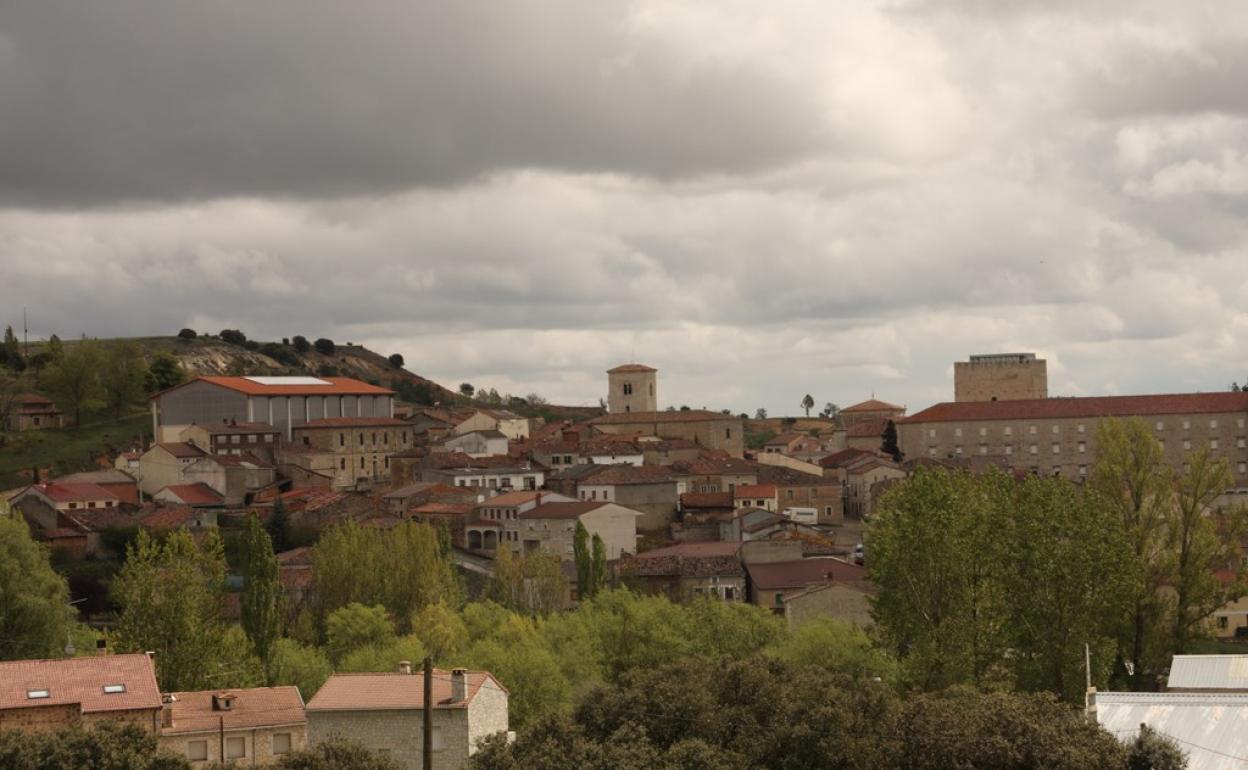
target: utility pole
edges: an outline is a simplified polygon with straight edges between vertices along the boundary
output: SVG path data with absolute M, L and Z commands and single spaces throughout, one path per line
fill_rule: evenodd
M 423 770 L 433 770 L 433 759 L 432 755 L 433 745 L 432 737 L 433 723 L 433 661 L 431 657 L 425 657 L 423 664 L 423 725 L 422 736 L 423 740 L 422 753 L 422 764 Z
M 27 310 L 26 306 L 23 306 L 23 328 L 24 334 L 23 357 L 28 360 L 29 358 L 29 346 L 28 331 Z

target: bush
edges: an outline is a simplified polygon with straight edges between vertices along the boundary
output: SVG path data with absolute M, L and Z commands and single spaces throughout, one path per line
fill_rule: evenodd
M 220 337 L 223 341 L 233 345 L 244 345 L 247 339 L 244 333 L 239 330 L 233 329 L 225 329 L 220 332 Z
M 254 340 L 247 340 L 241 344 L 248 350 L 257 351 L 260 347 L 260 343 Z
M 332 355 L 335 351 L 335 345 L 332 340 L 325 338 L 318 338 L 313 344 L 316 351 L 324 355 Z
M 192 340 L 197 338 L 198 334 L 193 330 L 188 328 L 184 328 L 176 335 L 183 340 Z
M 388 361 L 394 368 L 402 368 L 405 362 L 404 357 L 400 354 L 396 353 L 389 356 Z
M 295 353 L 288 347 L 274 343 L 265 343 L 259 347 L 259 352 L 279 362 L 288 366 L 296 367 L 300 365 L 301 361 Z
M 292 344 L 296 352 L 302 354 L 306 353 L 312 348 L 305 336 L 297 335 L 292 338 Z

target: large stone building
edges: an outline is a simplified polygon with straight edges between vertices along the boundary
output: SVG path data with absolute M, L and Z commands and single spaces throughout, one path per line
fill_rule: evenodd
M 602 433 L 653 436 L 662 439 L 683 439 L 708 449 L 721 449 L 734 457 L 744 457 L 744 435 L 743 422 L 739 417 L 703 410 L 684 410 L 680 411 L 635 411 L 628 413 L 612 413 L 589 420 L 590 425 Z
M 996 354 L 972 355 L 968 362 L 954 362 L 955 402 L 996 401 L 1038 399 L 1046 398 L 1048 394 L 1047 379 L 1047 362 L 1043 359 L 1037 359 L 1034 353 Z
M 348 738 L 371 750 L 388 756 L 406 770 L 420 770 L 423 752 L 424 678 L 420 671 L 413 673 L 409 662 L 400 662 L 400 673 L 333 674 L 307 705 L 309 743 L 315 746 L 337 736 Z M 434 670 L 432 716 L 432 765 L 435 770 L 457 770 L 465 767 L 484 737 L 508 731 L 508 691 L 487 671 Z
M 88 727 L 103 720 L 131 722 L 154 734 L 159 730 L 162 702 L 152 660 L 147 654 L 126 654 L 47 660 L 24 660 L 0 662 L 0 733 L 10 730 L 41 731 L 80 726 Z
M 334 377 L 324 378 L 310 377 L 264 376 L 248 377 L 202 376 L 154 395 L 151 400 L 153 431 L 158 442 L 180 442 L 183 430 L 194 424 L 248 423 L 263 422 L 276 428 L 285 440 L 291 440 L 293 427 L 321 419 L 347 417 L 393 417 L 394 391 L 348 378 Z
M 618 366 L 608 371 L 609 390 L 608 397 L 608 411 L 612 414 L 631 412 L 658 412 L 657 389 L 657 369 L 641 364 L 632 363 Z
M 1205 448 L 1216 458 L 1228 460 L 1236 487 L 1248 487 L 1248 392 L 1215 392 L 1209 393 L 1040 399 L 986 402 L 948 402 L 935 405 L 898 422 L 899 445 L 906 458 L 970 459 L 977 456 L 1013 469 L 1080 480 L 1087 475 L 1096 458 L 1096 431 L 1101 418 L 1140 418 L 1147 423 L 1162 446 L 1165 460 L 1176 470 L 1182 469 L 1190 453 Z
M 336 489 L 346 489 L 388 481 L 391 475 L 391 456 L 411 448 L 413 438 L 410 424 L 389 416 L 339 417 L 311 420 L 291 428 L 293 439 L 282 452 L 282 461 L 331 478 L 331 486 Z

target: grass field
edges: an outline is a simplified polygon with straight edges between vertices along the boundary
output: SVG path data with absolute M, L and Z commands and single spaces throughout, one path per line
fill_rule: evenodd
M 0 433 L 0 490 L 9 489 L 30 483 L 30 469 L 35 466 L 54 476 L 97 468 L 95 459 L 105 452 L 130 448 L 141 435 L 150 435 L 151 423 L 150 412 L 142 411 L 115 421 L 105 416 L 97 416 L 88 420 L 80 430 L 40 430 L 17 433 Z

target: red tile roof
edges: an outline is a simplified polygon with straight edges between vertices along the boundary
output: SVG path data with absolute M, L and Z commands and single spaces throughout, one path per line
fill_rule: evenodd
M 641 364 L 635 363 L 631 363 L 617 366 L 611 369 L 607 370 L 607 374 L 628 373 L 636 373 L 657 372 L 657 369 Z
M 693 422 L 702 422 L 716 420 L 740 422 L 740 417 L 704 410 L 675 410 L 671 411 L 617 413 L 600 416 L 587 421 L 591 425 L 616 424 L 633 424 L 642 425 L 658 423 Z
M 420 709 L 424 707 L 423 690 L 424 674 L 416 670 L 413 674 L 391 673 L 340 673 L 332 675 L 307 705 L 307 711 L 359 711 Z M 460 702 L 451 702 L 451 672 L 435 669 L 432 689 L 435 708 L 465 708 L 483 687 L 488 686 L 507 692 L 491 673 L 480 671 L 467 673 L 466 699 Z
M 458 504 L 454 503 L 429 502 L 408 509 L 410 513 L 430 515 L 457 516 L 466 516 L 471 513 L 473 509 L 473 505 L 465 503 Z
M 968 421 L 1114 417 L 1189 414 L 1231 413 L 1248 411 L 1248 392 L 1227 392 L 1093 397 L 1077 397 L 978 402 L 947 402 L 934 405 L 915 414 L 898 420 L 900 424 Z
M 822 557 L 783 562 L 761 563 L 749 563 L 746 567 L 752 581 L 756 587 L 765 590 L 770 590 L 799 587 L 803 588 L 815 584 L 829 582 L 861 583 L 866 581 L 866 572 L 863 567 L 830 557 Z
M 769 484 L 756 484 L 754 485 L 742 485 L 737 487 L 734 494 L 735 499 L 752 498 L 763 498 L 776 497 L 777 493 L 776 486 Z
M 161 506 L 153 509 L 149 512 L 140 515 L 139 520 L 141 524 L 149 529 L 175 529 L 181 527 L 196 517 L 196 511 L 191 507 L 184 505 L 175 505 L 171 506 Z
M 840 410 L 843 413 L 870 412 L 897 411 L 905 411 L 903 407 L 873 398 Z
M 223 505 L 223 499 L 218 493 L 205 483 L 197 482 L 198 483 L 168 485 L 158 492 L 158 495 L 164 492 L 170 493 L 182 503 L 189 505 Z
M 55 481 L 44 484 L 33 484 L 31 488 L 56 503 L 103 501 L 119 502 L 120 498 L 112 492 L 98 484 L 85 482 L 73 483 L 66 483 Z
M 671 468 L 667 466 L 634 466 L 625 464 L 599 466 L 602 470 L 594 472 L 581 482 L 586 485 L 647 484 L 673 482 L 673 476 Z
M 302 699 L 296 686 L 211 691 L 176 692 L 171 706 L 172 726 L 161 728 L 162 735 L 193 733 L 260 728 L 275 726 L 305 724 L 307 720 Z M 230 696 L 234 702 L 229 710 L 214 710 L 213 698 L 217 694 Z
M 196 446 L 187 442 L 163 442 L 156 445 L 164 450 L 176 458 L 185 459 L 196 458 L 206 456 L 207 453 Z
M 739 541 L 711 541 L 707 542 L 692 542 L 680 543 L 638 553 L 633 559 L 650 559 L 677 556 L 685 558 L 698 558 L 736 555 L 743 544 Z
M 522 519 L 574 519 L 610 503 L 602 501 L 579 501 L 575 502 L 559 502 L 545 503 L 527 511 L 519 513 L 518 517 Z
M 329 395 L 393 395 L 394 391 L 350 378 L 338 377 L 322 377 L 314 378 L 324 381 L 326 385 L 310 384 L 263 384 L 244 377 L 222 376 L 201 376 L 176 387 L 183 387 L 196 382 L 205 382 L 249 395 L 266 396 Z M 158 393 L 153 398 L 162 395 Z
M 27 660 L 0 662 L 0 710 L 16 709 L 54 705 L 79 704 L 83 713 L 146 709 L 159 710 L 162 704 L 152 661 L 146 654 L 121 654 L 52 660 Z M 124 692 L 106 694 L 103 688 L 108 685 L 124 685 Z M 49 697 L 33 699 L 27 696 L 30 691 L 47 691 Z
M 874 452 L 866 450 L 850 448 L 833 453 L 820 459 L 818 463 L 821 467 L 828 468 L 842 467 L 858 460 L 864 457 L 871 457 L 876 456 Z
M 540 490 L 521 490 L 503 493 L 487 499 L 479 504 L 479 507 L 507 507 L 518 506 L 532 501 L 536 499 L 544 493 Z

